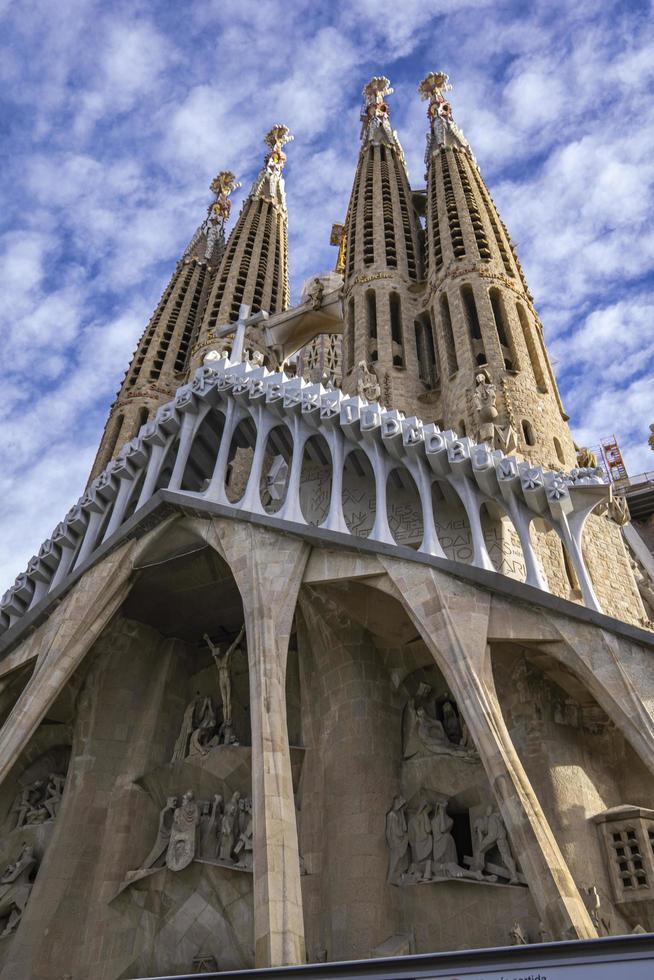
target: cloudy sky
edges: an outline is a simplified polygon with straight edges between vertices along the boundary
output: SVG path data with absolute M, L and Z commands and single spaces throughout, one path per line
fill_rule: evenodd
M 651 190 L 654 171 L 654 23 L 647 3 L 544 0 L 535 3 L 462 0 L 198 0 L 158 2 L 79 0 L 0 0 L 0 264 L 2 357 L 0 361 L 0 593 L 82 492 L 108 410 L 134 347 L 180 253 L 205 212 L 210 178 L 221 168 L 232 168 L 247 187 L 262 163 L 264 132 L 275 122 L 286 122 L 295 134 L 287 167 L 292 288 L 297 299 L 304 277 L 334 265 L 328 240 L 331 223 L 344 217 L 357 153 L 361 87 L 372 74 L 387 74 L 395 87 L 391 112 L 406 151 L 413 185 L 422 187 L 425 115 L 415 87 L 427 71 L 440 68 L 451 74 L 453 106 L 520 252 L 542 319 L 577 442 L 592 445 L 615 431 L 632 474 L 654 468 L 654 457 L 645 440 L 654 417 L 652 370 L 654 359 L 654 230 Z

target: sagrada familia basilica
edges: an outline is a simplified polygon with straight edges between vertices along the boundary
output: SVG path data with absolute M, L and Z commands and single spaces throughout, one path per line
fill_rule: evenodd
M 426 188 L 411 188 L 401 144 L 390 120 L 388 78 L 374 77 L 364 88 L 361 142 L 347 214 L 331 231 L 336 268 L 306 282 L 299 304 L 290 306 L 284 164 L 291 133 L 281 124 L 268 132 L 266 160 L 228 234 L 233 173 L 217 174 L 207 214 L 180 259 L 137 347 L 108 418 L 88 486 L 0 601 L 0 979 L 5 980 L 107 980 L 351 960 L 629 934 L 654 927 L 654 589 L 627 547 L 628 510 L 605 482 L 590 451 L 575 448 L 535 307 L 518 256 L 448 100 L 448 76 L 431 72 L 418 86 L 427 108 Z

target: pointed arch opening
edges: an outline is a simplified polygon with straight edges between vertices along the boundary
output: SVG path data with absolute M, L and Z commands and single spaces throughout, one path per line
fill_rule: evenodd
M 387 479 L 386 496 L 387 515 L 389 527 L 397 544 L 418 549 L 423 538 L 424 528 L 420 496 L 414 480 L 406 468 L 399 465 L 390 472 Z
M 317 434 L 310 437 L 304 445 L 300 484 L 300 504 L 303 516 L 309 525 L 319 526 L 324 522 L 328 514 L 331 500 L 332 484 L 332 460 L 329 446 L 324 436 Z
M 454 339 L 452 321 L 450 307 L 448 297 L 446 293 L 442 293 L 439 302 L 440 324 L 444 342 L 445 358 L 445 362 L 443 366 L 443 371 L 451 378 L 458 370 L 458 361 Z
M 404 339 L 403 337 L 402 322 L 401 299 L 399 294 L 392 291 L 389 295 L 392 353 L 393 365 L 397 367 L 405 367 Z
M 361 449 L 358 448 L 348 454 L 343 469 L 342 494 L 343 515 L 348 529 L 353 536 L 367 538 L 373 526 L 376 501 L 374 473 L 369 459 Z

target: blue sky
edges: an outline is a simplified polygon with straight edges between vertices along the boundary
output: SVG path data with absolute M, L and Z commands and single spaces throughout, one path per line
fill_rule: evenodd
M 209 0 L 188 2 L 0 1 L 0 329 L 2 337 L 0 404 L 0 575 L 7 586 L 82 491 L 111 402 L 140 335 L 175 263 L 206 210 L 209 181 L 220 168 L 232 168 L 244 185 L 235 198 L 235 213 L 264 156 L 263 134 L 275 121 L 288 124 L 297 139 L 288 148 L 287 181 L 293 298 L 308 275 L 332 267 L 335 255 L 328 242 L 331 223 L 344 217 L 358 150 L 360 92 L 371 74 L 387 74 L 395 87 L 391 114 L 407 154 L 413 186 L 422 186 L 426 115 L 415 85 L 432 68 L 450 73 L 455 118 L 466 134 L 519 251 L 541 317 L 577 442 L 591 445 L 610 432 L 619 435 L 631 473 L 654 468 L 654 457 L 646 442 L 654 407 L 652 390 L 654 227 L 651 189 L 654 176 L 654 25 L 649 4 L 634 2 L 486 2 L 482 0 L 339 0 L 321 5 L 303 0 Z

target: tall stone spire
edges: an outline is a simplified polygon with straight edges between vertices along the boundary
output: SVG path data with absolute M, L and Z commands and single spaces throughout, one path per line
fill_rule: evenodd
M 209 185 L 215 199 L 209 204 L 206 218 L 199 226 L 177 264 L 170 280 L 137 346 L 117 397 L 111 408 L 91 474 L 91 480 L 100 472 L 125 443 L 133 437 L 161 403 L 168 400 L 183 381 L 188 369 L 190 348 L 197 334 L 208 295 L 225 247 L 224 229 L 231 210 L 230 193 L 240 186 L 231 171 L 221 171 Z
M 552 467 L 575 465 L 575 451 L 549 357 L 544 344 L 542 327 L 513 245 L 488 190 L 464 134 L 455 123 L 446 93 L 452 89 L 444 72 L 430 72 L 417 89 L 428 105 L 429 128 L 426 154 L 428 299 L 439 378 L 434 419 L 509 452 L 517 450 L 528 458 Z M 492 392 L 493 406 L 482 405 L 484 392 Z
M 419 388 L 414 317 L 415 297 L 408 291 L 423 277 L 419 222 L 413 204 L 404 155 L 397 133 L 391 128 L 389 107 L 384 98 L 393 92 L 387 77 L 373 77 L 363 89 L 361 147 L 348 210 L 345 233 L 345 323 L 343 361 L 344 389 L 348 391 L 356 390 L 358 367 L 363 361 L 375 373 L 381 388 L 381 401 L 409 411 L 416 411 L 415 397 Z
M 287 309 L 289 302 L 287 210 L 283 173 L 286 157 L 283 147 L 294 138 L 285 125 L 277 124 L 270 129 L 264 140 L 269 148 L 264 160 L 264 165 L 254 182 L 230 236 L 206 306 L 198 343 L 193 352 L 193 364 L 201 363 L 205 352 L 216 338 L 214 332 L 216 328 L 238 319 L 240 306 L 245 303 L 253 314 L 263 310 L 271 314 Z

